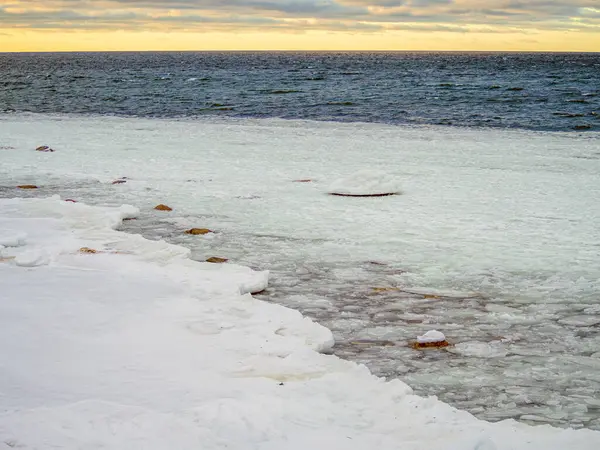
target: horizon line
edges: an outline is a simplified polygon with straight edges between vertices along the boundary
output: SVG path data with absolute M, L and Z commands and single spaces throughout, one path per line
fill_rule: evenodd
M 234 49 L 190 50 L 180 50 L 174 49 L 172 50 L 56 50 L 0 51 L 0 54 L 25 54 L 48 53 L 276 53 L 378 53 L 530 53 L 567 54 L 571 53 L 586 54 L 600 54 L 600 51 L 562 50 L 436 50 L 432 49 L 426 50 L 408 50 L 396 49 L 392 50 L 386 49 L 361 50 L 325 49 L 321 50 L 307 49 L 250 49 L 238 50 Z

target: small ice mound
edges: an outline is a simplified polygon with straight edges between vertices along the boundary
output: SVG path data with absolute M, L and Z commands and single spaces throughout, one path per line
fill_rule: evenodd
M 387 196 L 401 193 L 397 179 L 390 175 L 380 171 L 368 170 L 362 170 L 348 177 L 339 179 L 333 182 L 328 189 L 328 193 L 332 195 L 358 197 L 364 197 Z
M 269 280 L 269 271 L 256 271 L 248 267 L 235 264 L 218 264 L 207 262 L 203 262 L 201 266 L 203 270 L 212 272 L 223 281 L 225 285 L 234 289 L 236 293 L 241 295 L 250 294 L 257 294 L 267 289 Z
M 417 341 L 412 344 L 412 347 L 416 349 L 431 348 L 438 348 L 450 346 L 445 336 L 442 332 L 435 330 L 430 330 L 423 335 L 417 337 Z
M 131 205 L 124 204 L 119 207 L 119 212 L 122 220 L 135 218 L 139 215 L 139 211 L 140 212 L 138 208 Z
M 507 356 L 508 352 L 501 342 L 488 343 L 484 342 L 465 342 L 457 344 L 450 350 L 452 353 L 459 354 L 464 356 L 480 358 L 495 358 Z
M 240 294 L 243 295 L 248 293 L 255 294 L 263 291 L 267 288 L 268 284 L 269 276 L 269 270 L 265 271 L 254 271 L 248 272 L 244 278 L 240 280 L 239 286 Z
M 319 353 L 330 353 L 335 343 L 333 333 L 327 328 L 320 325 L 308 318 L 304 317 L 300 320 L 296 320 L 277 329 L 274 334 L 296 340 L 301 346 L 306 346 Z
M 24 267 L 36 267 L 49 264 L 50 260 L 50 257 L 47 252 L 41 249 L 31 249 L 23 252 L 16 256 L 14 261 L 17 266 Z
M 440 342 L 446 340 L 445 336 L 443 333 L 436 330 L 430 330 L 423 335 L 417 337 L 417 342 L 421 344 L 430 343 Z
M 23 233 L 17 233 L 15 234 L 5 234 L 7 235 L 0 234 L 0 247 L 17 247 L 25 245 L 27 237 L 27 235 Z

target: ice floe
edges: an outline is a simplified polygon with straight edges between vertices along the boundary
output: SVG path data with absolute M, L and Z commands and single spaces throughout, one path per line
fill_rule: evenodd
M 361 170 L 348 177 L 338 179 L 331 184 L 328 189 L 329 193 L 334 195 L 364 197 L 393 195 L 400 193 L 399 183 L 396 177 L 381 171 L 373 170 Z

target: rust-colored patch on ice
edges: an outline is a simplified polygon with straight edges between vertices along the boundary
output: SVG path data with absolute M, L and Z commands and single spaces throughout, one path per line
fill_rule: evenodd
M 93 254 L 100 253 L 99 251 L 88 247 L 83 247 L 79 249 L 79 252 L 85 254 Z
M 372 289 L 375 293 L 394 292 L 400 291 L 401 289 L 397 287 L 373 287 Z
M 444 340 L 443 341 L 433 342 L 429 342 L 423 343 L 415 342 L 409 343 L 412 348 L 417 350 L 432 349 L 448 347 L 450 345 L 448 341 Z

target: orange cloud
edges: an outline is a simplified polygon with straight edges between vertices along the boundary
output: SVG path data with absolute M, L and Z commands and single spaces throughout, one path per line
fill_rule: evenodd
M 596 51 L 600 50 L 600 13 L 596 0 L 455 0 L 133 0 L 51 0 L 42 2 L 31 0 L 0 0 L 0 51 L 31 50 L 56 50 L 245 49 L 331 49 L 464 50 L 547 50 Z

